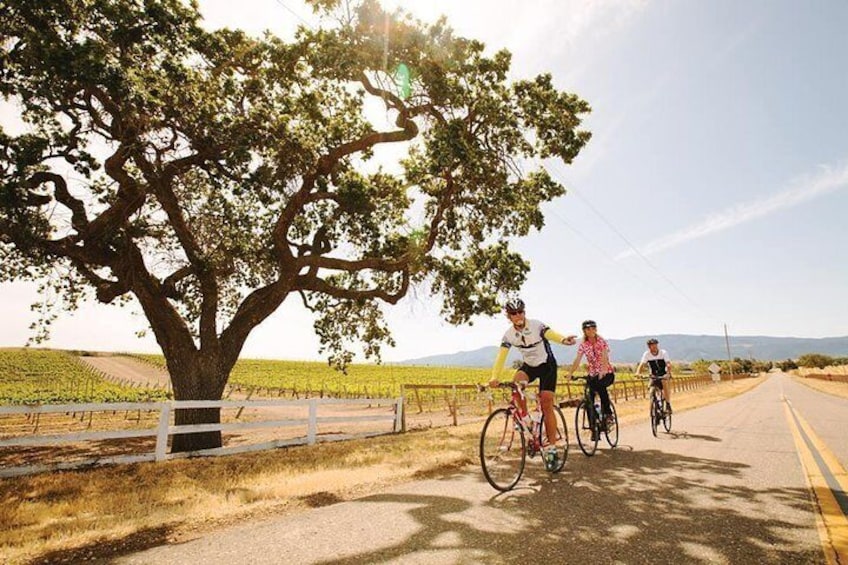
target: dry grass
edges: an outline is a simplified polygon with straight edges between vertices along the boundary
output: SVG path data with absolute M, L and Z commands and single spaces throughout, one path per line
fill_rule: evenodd
M 478 421 L 453 428 L 439 428 L 400 435 L 215 458 L 139 464 L 0 480 L 0 563 L 47 562 L 76 562 L 89 558 L 123 554 L 153 546 L 181 541 L 234 522 L 329 504 L 382 490 L 388 485 L 443 472 L 477 462 Z M 675 412 L 708 404 L 745 392 L 765 380 L 761 376 L 674 395 Z M 624 423 L 648 419 L 646 401 L 635 401 L 619 405 L 620 420 Z
M 795 370 L 794 372 L 801 375 L 816 374 L 848 375 L 848 365 L 841 365 L 837 366 L 829 366 L 822 369 L 801 367 Z
M 848 383 L 841 382 L 827 381 L 818 379 L 793 377 L 795 381 L 816 390 L 844 398 L 848 398 Z

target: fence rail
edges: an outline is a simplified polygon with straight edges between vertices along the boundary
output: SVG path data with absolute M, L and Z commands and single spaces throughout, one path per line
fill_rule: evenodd
M 403 417 L 403 398 L 349 399 L 325 399 L 315 398 L 306 400 L 238 400 L 100 403 L 22 406 L 0 406 L 0 415 L 15 415 L 38 416 L 42 414 L 58 413 L 134 411 L 159 412 L 158 423 L 155 427 L 129 430 L 94 431 L 44 435 L 30 434 L 0 439 L 0 447 L 29 447 L 106 440 L 122 440 L 132 438 L 156 437 L 155 451 L 147 453 L 91 458 L 79 461 L 58 463 L 51 465 L 25 465 L 0 468 L 0 477 L 6 477 L 108 464 L 148 461 L 161 461 L 194 456 L 214 456 L 260 450 L 292 445 L 315 444 L 318 440 L 318 425 L 322 423 L 393 421 L 391 432 L 367 432 L 351 434 L 334 434 L 322 437 L 320 441 L 333 441 L 401 432 Z M 233 431 L 260 428 L 278 428 L 306 425 L 306 436 L 290 439 L 280 439 L 252 444 L 180 453 L 167 453 L 168 437 L 180 434 L 215 431 Z M 308 416 L 304 418 L 290 418 L 250 422 L 179 425 L 172 424 L 172 412 L 183 409 L 213 408 L 259 408 L 304 406 L 308 408 Z M 392 406 L 394 414 L 359 416 L 318 416 L 319 406 L 342 405 Z
M 469 408 L 474 411 L 485 410 L 489 413 L 494 409 L 495 395 L 490 391 L 481 394 L 476 390 L 478 385 L 470 384 L 447 385 L 441 384 L 403 384 L 401 388 L 401 395 L 405 400 L 409 414 L 423 414 L 426 408 L 431 409 L 435 401 L 445 406 L 448 412 L 451 424 L 457 426 L 461 408 Z M 638 380 L 624 380 L 616 382 L 608 388 L 611 398 L 616 402 L 647 398 L 649 394 L 649 381 Z M 708 376 L 679 376 L 670 380 L 673 391 L 678 392 L 693 390 L 714 384 L 714 380 Z M 563 402 L 577 402 L 583 395 L 583 383 L 560 378 L 557 387 L 557 398 Z M 742 378 L 746 378 L 754 375 L 739 374 L 741 375 L 722 375 L 721 380 L 727 381 Z M 402 424 L 402 431 L 406 430 L 406 412 Z M 505 401 L 508 393 L 501 392 Z

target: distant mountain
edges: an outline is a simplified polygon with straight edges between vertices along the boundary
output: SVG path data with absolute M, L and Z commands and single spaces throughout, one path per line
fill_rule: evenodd
M 615 363 L 637 363 L 645 350 L 647 337 L 657 337 L 661 348 L 666 349 L 672 360 L 690 362 L 702 359 L 727 359 L 727 351 L 724 336 L 668 334 L 653 336 L 638 336 L 622 340 L 608 339 L 611 351 L 611 360 Z M 729 339 L 732 357 L 751 358 L 759 360 L 777 360 L 794 359 L 806 353 L 819 353 L 831 356 L 848 356 L 848 337 L 808 338 L 753 336 L 731 336 Z M 406 365 L 457 366 L 491 366 L 497 353 L 497 345 L 474 350 L 425 357 L 403 361 L 397 364 Z M 560 365 L 571 363 L 577 348 L 553 345 L 554 355 Z M 519 357 L 517 350 L 513 348 L 507 362 Z

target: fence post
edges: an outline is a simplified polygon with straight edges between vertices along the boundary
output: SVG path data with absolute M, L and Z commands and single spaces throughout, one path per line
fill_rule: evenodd
M 307 434 L 307 444 L 312 445 L 316 443 L 317 427 L 317 402 L 315 399 L 311 399 L 309 403 L 308 429 Z
M 396 404 L 396 410 L 394 428 L 395 433 L 399 432 L 404 433 L 406 432 L 403 391 L 401 389 L 401 396 L 397 399 Z
M 419 413 L 423 413 L 423 409 L 420 397 L 418 388 L 415 388 L 415 394 L 418 407 Z
M 401 426 L 401 432 L 406 434 L 406 422 L 405 403 L 406 399 L 405 394 L 405 388 L 404 384 L 400 384 L 400 402 Z
M 458 405 L 457 390 L 455 385 L 453 385 L 453 405 L 451 410 L 453 418 L 453 426 L 457 426 L 457 419 Z
M 245 405 L 241 405 L 239 408 L 235 417 L 235 419 L 239 419 L 245 407 Z M 255 388 L 251 388 L 248 393 L 245 399 L 245 401 L 246 401 L 250 400 L 255 390 Z
M 168 435 L 169 419 L 171 403 L 160 403 L 160 415 L 157 433 L 157 437 L 155 455 L 155 461 L 157 462 L 164 461 L 166 457 Z

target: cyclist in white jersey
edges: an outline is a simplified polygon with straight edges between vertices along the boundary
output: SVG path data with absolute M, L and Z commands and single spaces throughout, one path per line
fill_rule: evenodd
M 522 381 L 525 385 L 538 379 L 540 383 L 540 401 L 550 448 L 556 454 L 557 428 L 554 410 L 555 393 L 557 378 L 557 364 L 550 345 L 550 340 L 567 345 L 574 345 L 576 336 L 562 336 L 538 320 L 527 319 L 525 315 L 525 303 L 519 298 L 508 300 L 505 306 L 505 312 L 511 323 L 510 328 L 504 334 L 498 354 L 493 366 L 490 386 L 497 386 L 499 376 L 511 347 L 516 347 L 521 352 L 523 363 L 513 376 L 513 382 Z M 527 413 L 526 401 L 522 401 L 522 410 Z
M 647 341 L 648 349 L 643 354 L 639 364 L 636 369 L 635 376 L 640 376 L 643 365 L 648 364 L 650 368 L 652 380 L 651 384 L 660 388 L 664 391 L 667 407 L 670 414 L 671 412 L 671 388 L 670 383 L 667 384 L 662 381 L 672 378 L 671 369 L 671 361 L 665 349 L 659 349 L 657 338 L 651 338 Z

